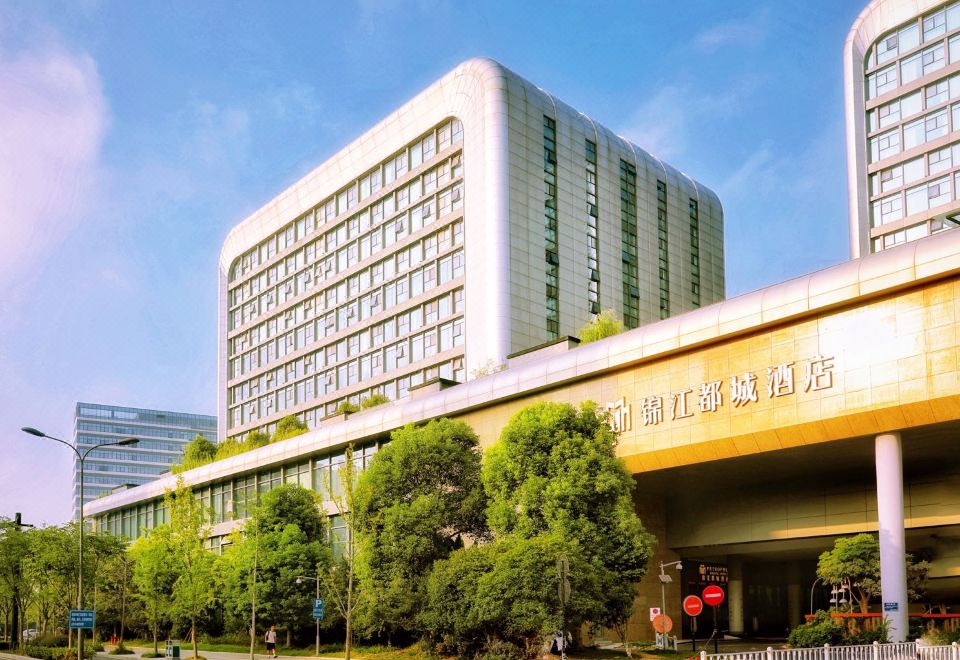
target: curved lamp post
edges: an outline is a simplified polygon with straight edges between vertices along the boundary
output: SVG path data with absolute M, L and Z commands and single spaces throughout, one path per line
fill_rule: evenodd
M 79 558 L 78 581 L 78 609 L 84 609 L 83 577 L 84 537 L 84 515 L 83 511 L 84 499 L 84 462 L 91 451 L 107 446 L 134 446 L 140 441 L 135 438 L 128 438 L 113 442 L 102 443 L 89 448 L 82 453 L 72 444 L 61 439 L 49 435 L 32 427 L 24 427 L 20 430 L 26 433 L 37 437 L 46 438 L 63 444 L 70 448 L 78 457 L 80 464 L 80 495 L 79 518 Z M 84 640 L 83 629 L 77 629 L 78 643 L 78 658 L 82 660 L 84 656 Z
M 296 584 L 301 584 L 305 581 L 314 581 L 316 584 L 316 599 L 320 599 L 320 587 L 321 579 L 318 572 L 318 577 L 297 576 L 296 580 Z M 317 656 L 319 656 L 320 634 L 319 630 L 320 626 L 320 621 L 316 618 L 316 629 L 315 646 L 316 644 L 315 652 Z

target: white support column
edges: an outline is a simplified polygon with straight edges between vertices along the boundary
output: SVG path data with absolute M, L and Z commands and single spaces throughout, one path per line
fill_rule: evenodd
M 879 434 L 875 440 L 875 457 L 877 480 L 877 496 L 881 568 L 882 612 L 890 624 L 890 642 L 903 642 L 908 634 L 908 607 L 905 558 L 906 549 L 905 544 L 903 484 L 901 438 L 899 433 Z
M 728 570 L 728 606 L 729 630 L 732 635 L 742 635 L 744 631 L 744 617 L 742 559 L 738 557 L 728 556 L 727 560 Z

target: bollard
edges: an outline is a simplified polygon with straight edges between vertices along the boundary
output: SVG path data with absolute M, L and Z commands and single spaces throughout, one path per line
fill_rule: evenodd
M 828 643 L 824 645 L 824 660 L 830 660 L 830 644 Z
M 873 648 L 873 660 L 880 660 L 880 647 L 878 642 L 876 641 L 872 642 Z
M 767 660 L 772 660 L 774 659 L 774 655 L 772 647 L 768 646 L 766 650 L 766 656 Z
M 707 654 L 705 650 L 701 650 L 700 655 L 700 660 L 706 660 L 706 658 Z
M 951 660 L 960 660 L 960 649 L 957 642 L 953 642 L 951 646 Z

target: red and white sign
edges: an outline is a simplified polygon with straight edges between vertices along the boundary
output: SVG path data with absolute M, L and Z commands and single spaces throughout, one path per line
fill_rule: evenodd
M 699 615 L 703 610 L 703 601 L 697 595 L 689 595 L 683 599 L 683 610 L 688 616 L 695 617 Z
M 650 607 L 649 610 L 649 618 L 652 623 L 661 613 L 661 609 L 658 607 Z
M 672 618 L 659 613 L 653 621 L 653 627 L 655 632 L 663 634 L 671 632 L 673 627 Z M 666 629 L 664 631 L 664 618 L 665 620 Z
M 725 593 L 723 589 L 716 585 L 710 585 L 705 588 L 702 593 L 704 603 L 713 607 L 717 607 L 722 604 L 725 598 Z

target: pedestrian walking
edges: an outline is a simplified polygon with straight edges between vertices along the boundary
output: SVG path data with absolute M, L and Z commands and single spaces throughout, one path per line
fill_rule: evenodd
M 265 640 L 268 653 L 271 654 L 272 658 L 277 658 L 276 645 L 276 639 L 277 635 L 275 626 L 271 626 L 265 635 Z

